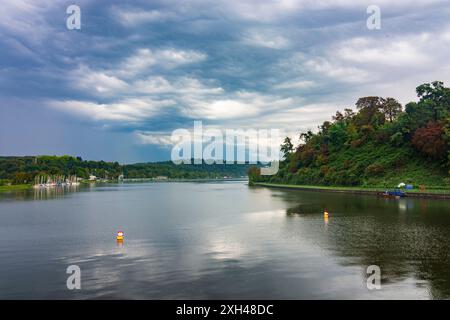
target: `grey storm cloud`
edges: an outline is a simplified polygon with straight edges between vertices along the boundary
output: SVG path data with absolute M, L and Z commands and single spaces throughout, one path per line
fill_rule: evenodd
M 194 120 L 203 120 L 206 126 L 230 128 L 280 128 L 295 136 L 302 130 L 314 128 L 337 110 L 352 106 L 358 97 L 368 95 L 393 96 L 405 103 L 415 99 L 414 89 L 419 84 L 436 80 L 448 82 L 450 75 L 450 2 L 435 0 L 364 1 L 343 0 L 267 1 L 49 1 L 5 0 L 0 7 L 0 154 L 56 153 L 85 154 L 91 158 L 119 159 L 124 162 L 163 159 L 168 157 L 164 144 L 171 131 L 180 127 L 191 128 Z M 81 8 L 81 30 L 67 30 L 66 25 L 66 8 L 73 3 Z M 378 5 L 381 10 L 381 30 L 369 30 L 366 26 L 368 5 Z M 65 130 L 63 142 L 55 131 Z

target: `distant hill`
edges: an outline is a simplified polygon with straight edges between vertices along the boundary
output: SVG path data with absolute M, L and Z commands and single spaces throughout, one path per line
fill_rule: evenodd
M 324 121 L 316 134 L 310 131 L 300 134 L 301 144 L 294 146 L 288 136 L 281 147 L 284 159 L 280 164 L 280 170 L 276 176 L 260 176 L 258 169 L 251 169 L 249 181 L 307 185 L 352 186 L 373 187 L 392 187 L 401 182 L 432 187 L 449 187 L 449 176 L 450 108 L 450 88 L 444 87 L 443 83 L 437 81 L 430 84 L 424 84 L 415 88 L 420 101 L 408 103 L 405 108 L 393 98 L 370 97 L 360 98 L 356 103 L 356 113 L 348 108 L 332 117 L 332 121 Z
M 252 165 L 246 164 L 207 164 L 203 162 L 202 164 L 183 164 L 177 165 L 170 161 L 165 162 L 145 163 L 132 164 L 123 166 L 123 173 L 126 178 L 157 177 L 155 176 L 166 176 L 173 179 L 184 179 L 207 178 L 237 177 L 247 177 L 247 172 Z

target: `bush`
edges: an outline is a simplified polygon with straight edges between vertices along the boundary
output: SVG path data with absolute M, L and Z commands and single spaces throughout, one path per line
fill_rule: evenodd
M 390 137 L 390 143 L 394 146 L 398 147 L 399 146 L 403 143 L 403 136 L 401 132 L 398 132 L 394 134 Z
M 414 133 L 412 140 L 412 144 L 417 150 L 426 155 L 434 159 L 441 160 L 445 158 L 447 149 L 446 147 L 446 143 L 444 139 L 444 127 L 441 123 L 435 122 L 429 122 L 426 127 L 422 127 L 417 129 Z
M 324 165 L 320 167 L 320 176 L 323 177 L 327 175 L 330 169 L 328 166 Z
M 360 146 L 364 143 L 364 140 L 362 139 L 358 139 L 351 141 L 351 143 L 350 144 L 352 148 L 356 148 Z
M 11 181 L 7 179 L 0 179 L 0 186 L 4 186 L 12 184 L 11 183 Z
M 384 173 L 384 169 L 382 165 L 378 164 L 372 164 L 367 167 L 365 171 L 366 176 L 375 176 L 380 175 Z

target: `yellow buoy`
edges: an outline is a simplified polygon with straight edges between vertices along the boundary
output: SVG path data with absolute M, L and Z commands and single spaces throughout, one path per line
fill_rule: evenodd
M 117 234 L 116 240 L 119 241 L 123 241 L 124 237 L 124 235 L 123 231 L 118 231 Z

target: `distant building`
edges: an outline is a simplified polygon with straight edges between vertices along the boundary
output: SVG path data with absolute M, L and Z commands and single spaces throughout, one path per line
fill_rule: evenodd
M 93 175 L 90 175 L 89 177 L 89 181 L 93 181 L 97 180 L 97 177 Z
M 159 176 L 155 177 L 155 180 L 168 180 L 168 177 L 166 176 Z

